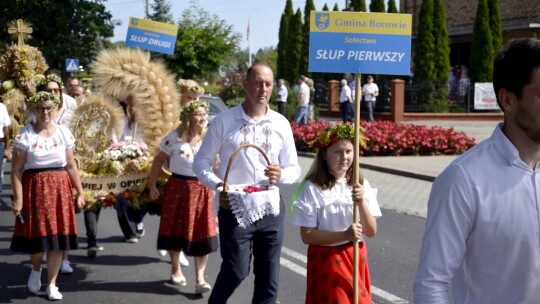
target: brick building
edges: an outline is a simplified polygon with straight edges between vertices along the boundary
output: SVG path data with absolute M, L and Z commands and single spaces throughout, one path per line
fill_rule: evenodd
M 451 54 L 451 65 L 468 65 L 470 54 L 471 42 L 473 38 L 473 31 L 478 1 L 472 0 L 445 0 L 446 13 L 447 17 L 447 26 L 450 38 Z M 519 37 L 535 37 L 540 38 L 540 0 L 500 0 L 500 7 L 504 41 Z M 419 12 L 423 0 L 400 0 L 400 9 L 409 14 L 413 14 L 413 46 L 417 31 Z

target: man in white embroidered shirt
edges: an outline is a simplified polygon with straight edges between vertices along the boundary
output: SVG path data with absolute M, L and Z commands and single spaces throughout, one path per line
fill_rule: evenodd
M 201 183 L 213 189 L 220 187 L 232 154 L 242 144 L 249 143 L 260 147 L 272 162 L 268 166 L 262 155 L 255 148 L 242 149 L 231 166 L 227 181 L 230 185 L 239 184 L 255 184 L 266 181 L 275 184 L 293 183 L 299 178 L 300 172 L 294 141 L 290 124 L 285 117 L 270 109 L 268 105 L 274 83 L 273 72 L 267 64 L 256 63 L 248 69 L 244 87 L 247 97 L 241 104 L 217 116 L 212 122 L 200 148 L 194 159 L 193 168 Z M 228 203 L 220 203 L 218 212 L 222 265 L 208 303 L 225 303 L 249 272 L 251 257 L 253 250 L 255 282 L 252 303 L 275 303 L 279 287 L 280 254 L 283 240 L 285 208 L 281 199 L 279 216 L 267 215 L 245 228 L 240 227 Z M 218 153 L 222 163 L 216 175 L 211 168 Z
M 498 104 L 504 114 L 504 122 L 496 127 L 491 137 L 471 149 L 451 163 L 434 182 L 428 204 L 428 212 L 418 269 L 414 285 L 414 303 L 421 304 L 448 303 L 448 293 L 451 289 L 456 303 L 540 303 L 540 133 L 540 39 L 519 39 L 511 42 L 497 55 L 494 62 L 493 83 Z

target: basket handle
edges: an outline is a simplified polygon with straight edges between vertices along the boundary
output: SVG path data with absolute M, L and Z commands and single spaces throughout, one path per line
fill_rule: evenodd
M 237 155 L 242 149 L 250 147 L 254 148 L 260 152 L 265 159 L 268 165 L 270 165 L 270 161 L 268 157 L 265 153 L 259 146 L 252 144 L 242 144 L 234 151 L 229 161 L 226 171 L 223 183 L 223 190 L 225 193 L 228 189 L 228 177 L 233 160 L 235 159 Z

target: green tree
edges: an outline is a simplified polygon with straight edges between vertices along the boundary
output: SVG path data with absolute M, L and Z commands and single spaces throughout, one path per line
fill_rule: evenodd
M 258 51 L 255 55 L 254 62 L 264 62 L 268 64 L 272 69 L 274 71 L 276 70 L 277 66 L 277 50 L 273 47 L 265 47 L 267 48 L 259 49 Z
M 32 38 L 25 43 L 40 49 L 43 54 L 49 66 L 64 71 L 66 58 L 78 58 L 81 65 L 88 66 L 99 51 L 112 45 L 108 38 L 113 37 L 114 26 L 121 23 L 112 20 L 112 15 L 105 9 L 104 0 L 65 0 L 61 1 L 45 0 L 22 0 L 20 1 L 2 1 L 0 8 L 0 41 L 7 43 L 11 40 L 5 26 L 10 21 L 17 19 L 22 19 L 33 24 Z
M 329 11 L 329 9 L 326 3 L 325 4 L 323 7 L 322 11 Z
M 489 18 L 489 22 L 492 36 L 492 40 L 493 50 L 495 54 L 501 49 L 503 44 L 502 27 L 500 8 L 499 0 L 488 0 Z
M 287 0 L 286 5 L 284 11 L 281 16 L 279 32 L 279 37 L 277 53 L 277 78 L 281 78 L 288 79 L 286 73 L 287 60 L 286 53 L 290 46 L 289 35 L 289 24 L 293 18 L 294 14 L 292 4 L 292 0 Z
M 370 4 L 370 12 L 378 12 L 382 13 L 386 12 L 384 1 L 385 0 L 372 0 Z
M 446 22 L 446 15 L 444 1 L 442 0 L 434 0 L 433 19 L 434 54 L 433 61 L 434 59 L 434 76 L 433 80 L 437 82 L 435 94 L 433 97 L 436 103 L 440 105 L 447 105 L 448 88 L 447 84 L 449 79 L 449 74 L 451 70 L 450 61 L 450 54 L 449 37 Z
M 299 70 L 300 74 L 310 77 L 309 72 L 308 74 L 309 50 L 310 26 L 310 19 L 311 11 L 316 10 L 313 0 L 307 0 L 304 10 L 304 20 L 302 34 L 303 34 L 302 45 L 302 50 L 301 54 L 300 59 L 301 60 Z
M 451 68 L 450 63 L 450 55 L 449 36 L 446 24 L 446 14 L 443 0 L 434 0 L 433 21 L 434 52 L 434 79 L 443 82 L 448 81 Z
M 397 5 L 396 4 L 395 0 L 389 0 L 388 3 L 388 8 L 387 13 L 398 13 Z
M 492 66 L 494 57 L 493 44 L 490 26 L 489 25 L 489 16 L 487 0 L 479 0 L 477 10 L 473 32 L 475 33 L 473 39 L 471 47 L 471 54 L 469 66 L 469 76 L 472 82 L 490 82 L 492 79 L 492 73 L 493 69 Z
M 339 11 L 339 8 L 337 3 L 336 2 L 333 8 L 333 11 Z
M 286 62 L 285 71 L 286 71 L 284 79 L 286 79 L 291 82 L 298 78 L 300 74 L 300 64 L 302 53 L 302 14 L 300 8 L 298 8 L 293 18 L 289 24 L 289 33 L 288 39 L 290 43 L 289 47 L 286 53 Z
M 434 7 L 432 1 L 423 1 L 419 13 L 419 22 L 422 26 L 418 27 L 418 32 L 416 42 L 414 60 L 413 58 L 414 75 L 413 79 L 415 83 L 424 83 L 432 80 L 434 76 L 434 47 L 435 42 L 433 34 L 433 13 Z
M 361 12 L 367 12 L 367 9 L 365 0 L 351 0 L 351 5 L 354 11 Z
M 202 8 L 194 1 L 190 7 L 184 10 L 178 23 L 179 29 L 174 54 L 166 57 L 165 61 L 171 69 L 175 71 L 183 78 L 204 78 L 208 77 L 222 69 L 227 67 L 230 59 L 237 52 L 240 39 L 240 34 L 233 31 L 232 26 L 228 24 L 216 15 L 210 15 L 210 13 Z
M 154 2 L 151 6 L 153 13 L 151 13 L 148 17 L 150 20 L 173 24 L 174 22 L 173 16 L 171 12 L 171 4 L 165 0 L 154 0 Z

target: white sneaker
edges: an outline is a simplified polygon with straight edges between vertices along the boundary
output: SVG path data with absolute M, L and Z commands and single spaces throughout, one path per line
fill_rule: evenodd
M 166 256 L 167 252 L 166 250 L 157 250 L 158 255 L 164 257 L 162 256 Z
M 63 298 L 62 294 L 58 291 L 58 287 L 55 287 L 57 286 L 50 284 L 52 285 L 49 285 L 46 292 L 49 300 L 52 301 L 56 300 L 60 300 Z
M 34 271 L 32 268 L 31 271 L 30 275 L 28 279 L 27 286 L 29 290 L 33 293 L 35 293 L 39 292 L 41 285 L 41 270 L 39 271 Z
M 62 260 L 61 263 L 60 272 L 63 274 L 70 274 L 74 271 L 70 264 L 70 261 L 68 260 Z
M 182 251 L 180 252 L 179 263 L 180 265 L 185 267 L 189 266 L 189 262 Z
M 136 225 L 136 232 L 138 237 L 143 237 L 145 235 L 145 231 L 143 222 L 141 222 Z

